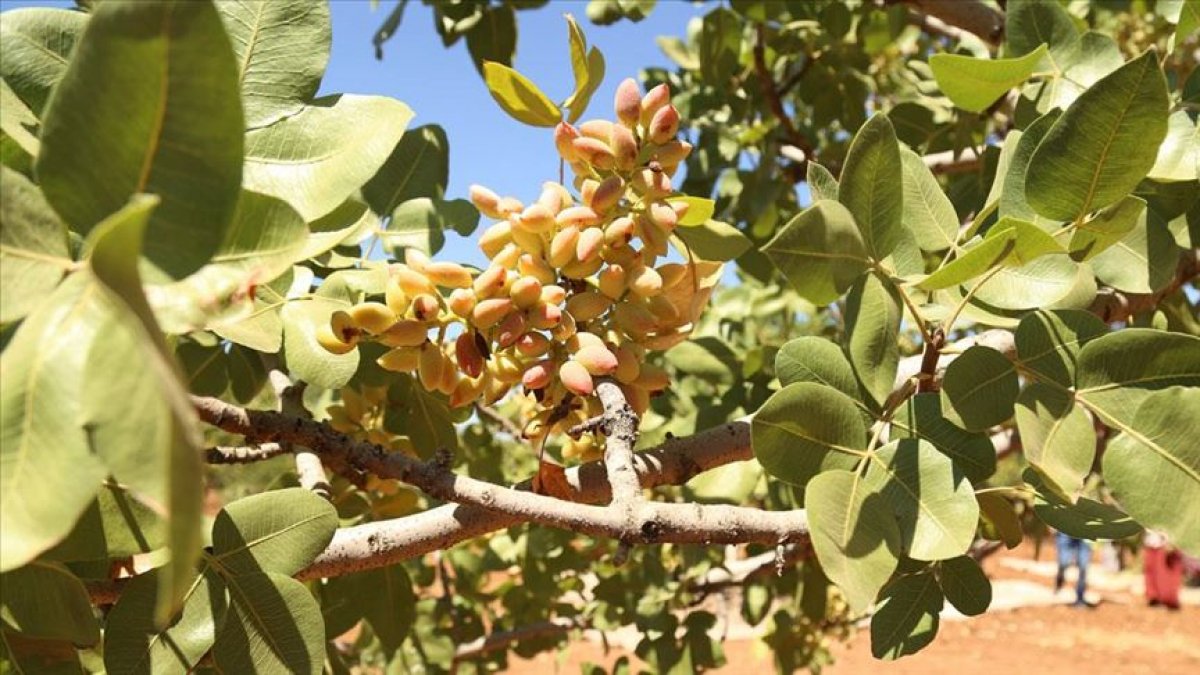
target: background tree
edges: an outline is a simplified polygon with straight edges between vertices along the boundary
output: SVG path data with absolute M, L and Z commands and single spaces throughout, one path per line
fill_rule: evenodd
M 987 610 L 991 589 L 975 560 L 1001 545 L 1015 546 L 1034 519 L 1080 537 L 1124 538 L 1152 526 L 1192 553 L 1200 549 L 1198 254 L 1197 13 L 1195 2 L 737 2 L 713 8 L 661 47 L 679 66 L 621 85 L 612 117 L 581 121 L 605 63 L 574 20 L 567 23 L 575 90 L 560 103 L 511 68 L 517 13 L 545 3 L 436 3 L 430 8 L 447 46 L 462 37 L 497 103 L 520 122 L 544 127 L 564 159 L 562 187 L 529 186 L 530 205 L 479 188 L 467 200 L 446 198 L 446 136 L 434 125 L 404 132 L 413 112 L 395 99 L 347 94 L 315 98 L 331 44 L 328 7 L 316 2 L 104 2 L 80 10 L 20 9 L 0 14 L 3 348 L 0 370 L 0 601 L 5 662 L 20 672 L 345 672 L 354 665 L 402 670 L 487 669 L 565 643 L 574 631 L 634 626 L 643 635 L 636 654 L 656 671 L 690 672 L 722 663 L 718 617 L 702 604 L 714 592 L 739 600 L 744 620 L 762 625 L 780 671 L 828 663 L 828 644 L 868 617 L 875 656 L 896 659 L 931 642 L 945 601 L 968 615 Z M 473 234 L 483 211 L 489 268 L 474 271 L 436 257 L 447 230 Z M 646 16 L 653 2 L 591 1 L 587 17 L 600 23 Z M 713 291 L 720 262 L 735 266 L 738 283 Z M 401 2 L 374 39 L 379 50 L 400 23 Z

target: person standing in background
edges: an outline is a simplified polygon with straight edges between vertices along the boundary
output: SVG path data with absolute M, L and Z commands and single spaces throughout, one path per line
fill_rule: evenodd
M 1091 543 L 1087 540 L 1076 538 L 1062 532 L 1056 532 L 1056 549 L 1058 566 L 1055 583 L 1055 590 L 1056 594 L 1064 586 L 1066 569 L 1073 564 L 1078 568 L 1078 577 L 1075 590 L 1076 594 L 1076 599 L 1072 606 L 1080 608 L 1093 606 L 1085 599 L 1086 587 L 1086 575 L 1091 556 Z
M 1162 605 L 1171 610 L 1180 610 L 1180 589 L 1182 580 L 1183 560 L 1179 551 L 1170 546 L 1166 536 L 1162 533 L 1147 529 L 1143 539 L 1143 565 L 1146 597 L 1150 606 Z

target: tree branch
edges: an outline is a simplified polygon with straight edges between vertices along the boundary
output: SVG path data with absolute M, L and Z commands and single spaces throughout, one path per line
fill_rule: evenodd
M 998 45 L 1003 40 L 1005 24 L 1004 14 L 979 0 L 887 0 L 887 5 L 901 1 L 924 14 L 934 17 L 944 23 L 964 30 L 977 36 L 984 41 L 992 45 Z
M 259 445 L 241 446 L 217 446 L 208 448 L 204 451 L 205 455 L 205 461 L 210 464 L 244 464 L 267 460 L 290 451 L 279 443 L 264 443 Z
M 787 141 L 801 150 L 808 161 L 814 157 L 814 148 L 807 138 L 798 131 L 783 107 L 779 91 L 765 62 L 765 26 L 759 23 L 756 29 L 756 38 L 753 49 L 753 56 L 755 72 L 760 82 L 768 106 L 782 128 Z
M 965 173 L 970 173 L 980 170 L 982 166 L 982 158 L 973 152 L 969 155 L 951 150 L 925 155 L 921 158 L 932 173 L 951 175 Z

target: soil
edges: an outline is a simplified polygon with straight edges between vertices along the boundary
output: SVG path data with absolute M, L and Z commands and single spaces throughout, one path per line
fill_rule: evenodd
M 1011 581 L 996 588 L 1021 597 L 995 598 L 991 612 L 969 619 L 943 619 L 935 642 L 919 653 L 894 662 L 879 662 L 871 656 L 869 631 L 861 628 L 850 642 L 835 648 L 835 663 L 823 671 L 837 675 L 868 673 L 873 675 L 1004 674 L 1035 672 L 1062 674 L 1112 675 L 1141 674 L 1167 675 L 1200 673 L 1200 592 L 1193 588 L 1185 594 L 1183 610 L 1173 612 L 1144 605 L 1136 572 L 1106 575 L 1096 571 L 1090 573 L 1098 579 L 1088 597 L 1101 601 L 1092 609 L 1069 607 L 1070 593 L 1054 594 L 1046 569 L 1052 574 L 1053 545 L 1041 551 L 1041 565 L 1033 563 L 1033 549 L 1026 547 L 992 556 L 984 566 L 993 581 Z M 607 652 L 597 643 L 581 640 L 572 645 L 565 661 L 550 652 L 528 661 L 512 660 L 509 672 L 525 675 L 548 673 L 579 674 L 581 663 L 590 662 L 610 665 L 626 652 L 618 648 Z M 751 638 L 725 642 L 726 665 L 714 673 L 764 675 L 775 670 L 760 640 Z M 1015 609 L 996 609 L 1003 604 Z

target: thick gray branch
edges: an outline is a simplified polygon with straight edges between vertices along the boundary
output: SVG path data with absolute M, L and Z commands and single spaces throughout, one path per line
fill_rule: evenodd
M 1005 24 L 1004 14 L 981 0 L 902 0 L 909 6 L 924 14 L 935 17 L 944 23 L 972 33 L 988 43 L 998 45 L 1003 39 Z M 890 5 L 898 0 L 888 0 Z

